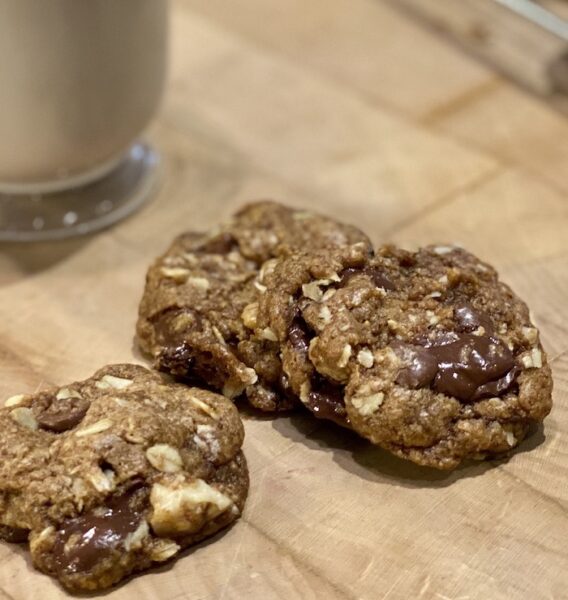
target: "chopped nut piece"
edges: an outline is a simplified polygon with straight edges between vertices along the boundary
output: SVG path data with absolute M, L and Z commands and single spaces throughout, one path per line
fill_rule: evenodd
M 197 532 L 208 522 L 214 519 L 233 505 L 233 501 L 227 496 L 217 490 L 201 479 L 188 483 L 181 478 L 177 480 L 153 484 L 150 496 L 150 502 L 153 508 L 150 524 L 155 533 L 160 536 L 173 536 Z
M 258 380 L 258 376 L 256 372 L 253 368 L 248 368 L 246 369 L 245 370 L 245 379 L 243 380 L 246 385 L 251 385 L 257 382 Z
M 347 366 L 348 363 L 352 353 L 352 348 L 350 344 L 346 344 L 343 349 L 342 352 L 340 359 L 338 360 L 337 365 L 339 368 L 343 368 Z
M 536 344 L 538 340 L 538 331 L 536 328 L 530 327 L 523 327 L 522 330 L 523 337 L 532 345 Z
M 448 254 L 456 250 L 457 249 L 453 246 L 439 246 L 434 248 L 434 252 L 439 255 L 443 255 Z
M 246 387 L 246 385 L 241 382 L 235 382 L 230 380 L 225 382 L 222 391 L 223 396 L 229 399 L 233 399 L 241 395 Z
M 89 426 L 83 429 L 81 429 L 75 432 L 75 436 L 79 437 L 83 437 L 93 435 L 104 431 L 112 427 L 113 423 L 110 419 L 107 418 L 100 420 Z
M 186 269 L 177 267 L 162 267 L 161 272 L 164 276 L 175 281 L 179 283 L 185 282 L 190 275 L 190 271 Z
M 337 290 L 333 288 L 329 288 L 331 289 L 326 290 L 324 294 L 323 293 L 322 301 L 325 302 L 326 302 L 334 296 Z
M 61 388 L 56 395 L 56 400 L 61 400 L 73 398 L 81 398 L 81 395 L 75 390 L 71 390 L 67 388 Z
M 311 386 L 309 382 L 305 382 L 301 384 L 300 393 L 300 400 L 305 404 L 309 402 L 309 395 L 311 390 Z
M 254 284 L 255 288 L 261 293 L 265 293 L 267 291 L 267 287 L 257 281 L 255 281 Z
M 363 348 L 358 352 L 357 357 L 357 361 L 363 366 L 367 368 L 371 368 L 374 363 L 374 356 L 372 352 L 367 348 Z
M 245 368 L 244 378 L 240 380 L 242 381 L 227 380 L 223 387 L 222 393 L 226 398 L 233 399 L 240 395 L 248 385 L 252 385 L 258 380 L 258 376 L 255 370 L 251 368 Z
M 387 322 L 387 324 L 390 330 L 395 331 L 399 328 L 399 323 L 398 323 L 392 319 L 388 319 Z
M 243 309 L 241 317 L 246 328 L 253 329 L 257 326 L 257 319 L 259 306 L 257 302 L 249 304 Z
M 183 466 L 183 462 L 178 450 L 166 444 L 158 444 L 151 447 L 146 450 L 146 456 L 151 465 L 156 469 L 163 472 L 170 473 L 176 472 L 181 470 Z
M 328 325 L 331 321 L 332 317 L 330 309 L 325 305 L 322 305 L 322 306 L 319 312 L 319 316 L 323 323 Z
M 209 290 L 210 284 L 208 279 L 201 277 L 189 277 L 186 283 L 192 286 L 203 291 Z
M 45 542 L 50 538 L 55 537 L 55 528 L 52 526 L 48 526 L 41 531 L 38 536 L 32 536 L 30 540 L 30 550 L 33 552 L 39 548 Z M 47 543 L 51 546 L 51 541 Z
M 304 296 L 316 302 L 320 302 L 323 297 L 323 292 L 319 286 L 317 282 L 310 282 L 310 283 L 302 285 L 302 291 Z
M 21 425 L 31 430 L 38 430 L 38 423 L 35 418 L 31 409 L 24 407 L 14 408 L 10 413 L 11 418 Z
M 173 556 L 179 551 L 181 547 L 176 543 L 170 540 L 157 540 L 155 545 L 151 552 L 151 560 L 158 562 L 163 562 L 167 560 Z
M 100 469 L 96 469 L 87 475 L 86 477 L 97 491 L 102 492 L 108 492 L 112 491 L 115 487 L 115 473 L 111 470 L 107 470 L 103 471 Z
M 537 348 L 534 348 L 531 353 L 533 364 L 535 368 L 541 368 L 543 363 L 542 362 L 542 355 L 541 351 Z
M 259 278 L 260 282 L 263 282 L 265 277 L 273 272 L 278 262 L 278 259 L 268 259 L 261 267 L 259 273 Z
M 137 549 L 142 547 L 143 540 L 149 535 L 149 528 L 148 524 L 146 520 L 142 520 L 142 521 L 136 530 L 132 533 L 127 535 L 124 541 L 124 546 L 127 552 L 132 550 Z
M 25 401 L 25 400 L 27 396 L 22 394 L 18 394 L 20 395 L 15 395 L 7 399 L 4 404 L 5 407 L 12 407 L 17 406 Z
M 218 419 L 218 416 L 214 409 L 204 402 L 198 398 L 194 396 L 190 396 L 188 397 L 191 402 L 205 413 L 214 419 Z
M 212 326 L 212 330 L 215 336 L 220 343 L 224 345 L 226 342 L 218 328 L 216 326 Z
M 508 443 L 510 447 L 514 447 L 516 445 L 517 441 L 517 440 L 513 433 L 509 431 L 507 431 L 506 434 L 507 443 Z
M 269 327 L 267 327 L 262 330 L 260 334 L 262 338 L 267 340 L 277 342 L 278 338 L 274 331 Z
M 379 392 L 374 394 L 366 396 L 357 396 L 353 397 L 351 402 L 361 415 L 366 416 L 370 415 L 377 411 L 383 402 L 384 398 L 384 392 Z
M 528 369 L 533 368 L 542 368 L 542 353 L 538 348 L 534 348 L 531 352 L 523 354 L 521 358 L 521 361 L 524 367 Z
M 95 383 L 95 386 L 100 389 L 109 389 L 113 388 L 119 390 L 124 389 L 131 385 L 133 382 L 132 380 L 118 377 L 110 375 L 104 375 L 101 379 Z

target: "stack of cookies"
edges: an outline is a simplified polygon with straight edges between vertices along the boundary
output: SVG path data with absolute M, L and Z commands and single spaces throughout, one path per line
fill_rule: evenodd
M 234 521 L 242 513 L 248 490 L 248 474 L 242 448 L 244 430 L 233 401 L 247 401 L 255 409 L 274 414 L 296 409 L 308 411 L 331 426 L 349 429 L 392 453 L 425 466 L 451 470 L 467 459 L 483 459 L 505 453 L 519 444 L 534 425 L 551 411 L 552 375 L 527 306 L 503 283 L 493 268 L 457 246 L 433 246 L 411 252 L 386 245 L 376 250 L 362 231 L 316 214 L 291 209 L 269 201 L 246 206 L 224 225 L 207 233 L 186 233 L 175 239 L 170 249 L 149 268 L 136 331 L 141 349 L 153 359 L 157 372 L 129 364 L 107 366 L 87 380 L 33 394 L 12 396 L 0 411 L 0 537 L 13 542 L 28 542 L 35 567 L 57 578 L 70 591 L 96 590 L 110 586 L 132 573 L 168 559 Z
M 138 325 L 140 347 L 154 357 L 156 368 L 223 393 L 227 398 L 245 397 L 252 406 L 267 412 L 303 406 L 317 417 L 340 424 L 397 455 L 426 466 L 450 470 L 466 459 L 481 459 L 506 452 L 520 443 L 532 424 L 542 420 L 551 409 L 551 372 L 527 307 L 499 278 L 494 269 L 460 247 L 432 246 L 411 252 L 387 245 L 376 250 L 362 231 L 316 214 L 293 210 L 268 201 L 245 206 L 229 223 L 207 235 L 185 234 L 149 269 Z

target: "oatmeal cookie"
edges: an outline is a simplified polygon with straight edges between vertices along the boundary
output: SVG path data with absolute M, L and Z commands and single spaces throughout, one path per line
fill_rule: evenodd
M 218 531 L 240 516 L 248 492 L 248 472 L 241 448 L 245 432 L 234 405 L 218 394 L 166 382 L 162 376 L 135 365 L 112 365 L 99 370 L 90 379 L 31 395 L 20 395 L 9 398 L 0 410 L 2 437 L 0 444 L 0 535 L 8 541 L 29 541 L 33 563 L 38 569 L 56 578 L 71 592 L 108 588 L 131 573 L 170 559 L 185 548 Z
M 288 409 L 297 402 L 282 371 L 278 343 L 269 330 L 256 331 L 256 316 L 259 299 L 265 291 L 264 279 L 273 267 L 277 257 L 288 255 L 299 249 L 335 248 L 359 242 L 371 253 L 371 246 L 366 236 L 355 228 L 316 214 L 291 209 L 276 203 L 266 201 L 247 205 L 223 226 L 207 234 L 187 233 L 178 237 L 169 249 L 148 271 L 145 290 L 140 306 L 137 328 L 138 341 L 142 350 L 153 357 L 157 368 L 219 391 L 231 399 L 245 393 L 250 403 L 261 410 L 270 411 Z
M 505 452 L 519 444 L 532 424 L 542 420 L 551 409 L 552 375 L 527 307 L 501 280 L 494 269 L 461 248 L 444 246 L 428 247 L 414 253 L 386 246 L 370 257 L 358 244 L 328 252 L 297 253 L 279 260 L 265 282 L 268 290 L 260 300 L 256 328 L 270 331 L 282 346 L 283 369 L 293 390 L 313 413 L 351 428 L 374 443 L 416 463 L 443 469 L 455 468 L 465 458 L 483 458 Z

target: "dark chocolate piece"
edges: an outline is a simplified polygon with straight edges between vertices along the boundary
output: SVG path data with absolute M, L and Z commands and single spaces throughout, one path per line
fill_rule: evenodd
M 396 289 L 394 283 L 389 278 L 384 271 L 375 267 L 368 266 L 364 268 L 358 268 L 350 267 L 343 270 L 339 284 L 341 286 L 345 286 L 353 276 L 360 274 L 367 275 L 373 282 L 376 286 L 389 291 Z
M 237 242 L 233 236 L 228 233 L 223 233 L 210 239 L 202 244 L 198 248 L 198 252 L 206 254 L 213 254 L 226 255 L 237 248 Z
M 307 353 L 309 348 L 309 338 L 306 324 L 300 317 L 296 317 L 290 326 L 288 332 L 288 339 L 296 351 L 302 353 Z
M 54 399 L 48 408 L 40 413 L 36 418 L 39 426 L 43 429 L 57 433 L 61 433 L 74 427 L 79 424 L 86 414 L 90 405 L 89 401 L 84 398 L 72 398 L 62 399 Z
M 489 335 L 494 332 L 493 322 L 487 313 L 476 310 L 470 303 L 461 303 L 454 310 L 454 316 L 459 325 L 459 331 L 470 333 L 478 329 L 480 326 L 484 328 L 485 334 Z
M 422 347 L 403 343 L 398 341 L 394 341 L 391 346 L 396 353 L 402 358 L 410 364 L 400 371 L 396 380 L 397 384 L 413 389 L 418 389 L 430 385 L 433 381 L 438 371 L 438 361 L 427 349 Z
M 316 379 L 312 384 L 312 390 L 309 392 L 307 405 L 317 418 L 333 421 L 342 426 L 349 426 L 349 420 L 346 413 L 344 398 L 344 391 L 342 387 L 331 383 L 322 379 Z
M 478 336 L 466 333 L 454 334 L 454 340 L 444 344 L 421 347 L 398 342 L 392 345 L 394 351 L 400 356 L 409 361 L 409 366 L 400 371 L 396 383 L 415 389 L 430 386 L 435 390 L 467 402 L 489 396 L 502 394 L 510 388 L 516 379 L 518 373 L 513 354 L 505 344 L 496 338 L 484 335 Z
M 142 512 L 140 508 L 140 498 L 135 496 L 147 495 L 147 491 L 140 487 L 138 490 L 113 498 L 108 502 L 106 507 L 100 507 L 88 513 L 69 521 L 58 533 L 53 551 L 56 568 L 58 572 L 77 573 L 88 571 L 104 558 L 120 551 L 128 535 L 136 531 L 142 520 Z
M 0 539 L 10 543 L 23 543 L 28 541 L 29 531 L 28 529 L 0 525 Z

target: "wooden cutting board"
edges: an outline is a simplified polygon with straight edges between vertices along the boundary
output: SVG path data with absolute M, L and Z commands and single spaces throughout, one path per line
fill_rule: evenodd
M 210 227 L 250 198 L 272 197 L 325 212 L 365 228 L 377 242 L 393 241 L 411 247 L 430 242 L 459 242 L 497 266 L 504 277 L 531 306 L 550 357 L 555 377 L 555 406 L 545 425 L 506 461 L 469 465 L 451 473 L 434 472 L 399 460 L 351 435 L 300 414 L 274 419 L 244 415 L 252 486 L 244 517 L 230 530 L 186 553 L 180 560 L 137 577 L 107 595 L 114 599 L 221 600 L 312 599 L 559 600 L 568 596 L 568 125 L 564 118 L 479 64 L 388 3 L 368 0 L 241 0 L 237 5 L 221 0 L 177 0 L 173 2 L 171 79 L 162 112 L 148 134 L 165 156 L 160 195 L 140 213 L 101 235 L 55 244 L 0 246 L 0 395 L 7 396 L 89 376 L 98 367 L 108 362 L 143 361 L 132 340 L 146 266 L 180 230 Z M 15 600 L 66 598 L 54 581 L 34 571 L 23 548 L 2 544 L 0 548 L 0 598 Z

